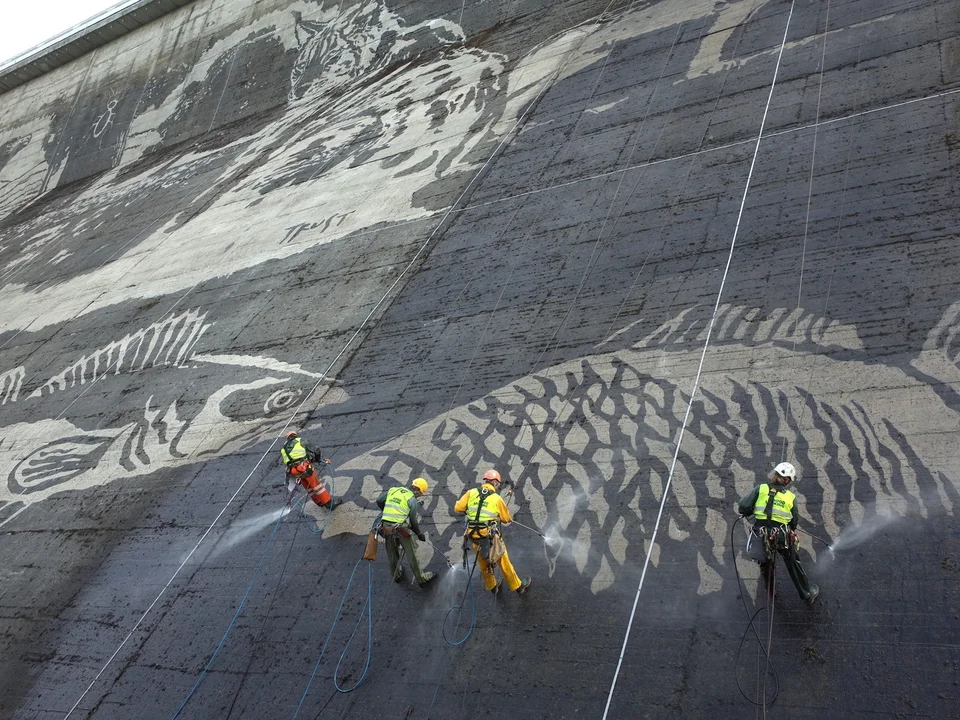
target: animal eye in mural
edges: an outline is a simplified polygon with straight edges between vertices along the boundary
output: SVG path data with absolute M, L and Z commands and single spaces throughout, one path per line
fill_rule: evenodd
M 25 394 L 22 390 L 26 370 L 23 366 L 0 374 L 0 401 L 5 404 L 0 427 L 4 483 L 0 485 L 0 526 L 30 506 L 62 491 L 86 488 L 224 455 L 276 436 L 309 392 L 315 389 L 324 376 L 296 365 L 261 356 L 197 353 L 198 342 L 213 325 L 201 311 L 187 310 L 140 329 L 81 356 Z M 27 446 L 21 441 L 24 432 L 44 440 L 38 447 Z M 103 396 L 121 398 L 119 403 L 104 415 Z M 49 420 L 51 404 L 60 400 L 58 418 Z

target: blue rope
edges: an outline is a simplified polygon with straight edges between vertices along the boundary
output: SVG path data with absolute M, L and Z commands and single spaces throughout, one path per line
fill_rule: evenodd
M 350 692 L 360 685 L 364 680 L 371 661 L 372 649 L 372 562 L 368 561 L 368 588 L 366 601 L 360 612 L 360 618 L 341 656 L 334 674 L 334 685 L 339 692 Z M 366 608 L 368 616 L 368 643 L 367 660 L 361 677 L 353 687 L 347 690 L 341 689 L 336 680 L 336 676 L 344 657 L 345 653 L 358 629 Z M 293 717 L 294 720 L 298 717 L 319 667 L 334 630 L 341 616 L 344 604 L 355 576 L 357 569 L 364 558 L 361 558 L 354 566 L 339 605 L 335 618 L 326 638 L 312 672 Z
M 249 596 L 266 557 L 276 536 L 281 523 L 287 513 L 282 513 L 275 524 L 273 531 L 265 548 L 244 595 L 235 613 L 214 652 L 198 677 L 195 683 L 171 719 L 176 720 L 199 686 L 224 644 L 243 608 L 245 603 Z
M 364 681 L 370 665 L 372 654 L 372 562 L 368 561 L 368 581 L 367 600 L 361 611 L 356 625 L 341 655 L 334 673 L 333 680 L 336 690 L 342 693 L 348 693 L 353 691 Z M 343 662 L 344 658 L 363 619 L 365 609 L 368 621 L 368 636 L 366 664 L 359 679 L 352 687 L 345 689 L 340 686 L 337 681 L 337 675 Z M 354 577 L 351 575 L 351 582 Z
M 477 556 L 475 555 L 474 563 L 468 576 L 467 584 L 464 593 L 459 604 L 453 605 L 446 613 L 442 626 L 442 634 L 445 641 L 448 645 L 456 647 L 462 645 L 470 636 L 475 628 L 476 620 L 476 593 L 470 593 L 472 580 L 473 575 L 477 565 Z M 447 637 L 446 630 L 447 620 L 452 612 L 456 610 L 460 610 L 457 624 L 459 627 L 459 620 L 463 610 L 463 605 L 469 592 L 471 599 L 471 621 L 466 633 L 460 640 L 452 641 Z

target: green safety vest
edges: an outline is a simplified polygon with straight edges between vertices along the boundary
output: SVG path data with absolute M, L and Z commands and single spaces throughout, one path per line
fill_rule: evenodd
M 757 499 L 754 508 L 753 517 L 758 520 L 766 520 L 771 519 L 779 523 L 786 524 L 790 523 L 793 517 L 792 511 L 796 497 L 790 490 L 780 489 L 775 492 L 772 502 L 771 515 L 767 515 L 766 509 L 770 500 L 771 486 L 765 483 L 760 485 Z
M 296 437 L 289 441 L 279 450 L 284 463 L 288 465 L 304 459 L 307 455 L 307 450 L 303 445 L 300 438 Z
M 399 525 L 406 521 L 410 513 L 409 500 L 414 497 L 413 491 L 405 487 L 399 486 L 390 489 L 387 494 L 384 509 L 382 515 L 383 522 Z
M 479 489 L 473 487 L 468 496 L 467 509 L 466 516 L 469 527 L 486 527 L 488 524 L 499 520 L 500 518 L 496 501 L 500 497 L 497 493 L 493 492 L 486 495 L 481 499 L 481 493 Z

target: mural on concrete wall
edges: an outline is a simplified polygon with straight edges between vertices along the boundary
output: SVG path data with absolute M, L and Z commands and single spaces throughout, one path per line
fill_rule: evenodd
M 722 567 L 730 563 L 729 542 L 734 503 L 784 456 L 797 465 L 802 476 L 796 486 L 803 522 L 830 537 L 874 513 L 897 515 L 952 512 L 958 498 L 958 463 L 944 445 L 944 433 L 953 433 L 960 422 L 960 376 L 955 338 L 960 305 L 952 306 L 912 366 L 916 373 L 874 363 L 863 349 L 855 329 L 803 311 L 725 306 L 719 315 L 706 368 L 678 459 L 667 518 L 657 544 L 669 545 L 671 562 L 685 560 L 700 570 L 700 595 L 721 589 Z M 383 475 L 404 481 L 423 472 L 440 484 L 429 507 L 451 548 L 458 548 L 461 523 L 452 517 L 453 502 L 489 466 L 519 482 L 515 505 L 542 530 L 565 536 L 566 542 L 543 548 L 552 569 L 561 553 L 574 562 L 595 593 L 613 584 L 631 549 L 634 568 L 652 531 L 706 333 L 706 322 L 690 310 L 682 312 L 630 348 L 572 360 L 529 375 L 424 424 L 340 468 L 355 479 L 350 491 L 375 498 Z M 927 407 L 921 431 L 911 407 Z M 331 530 L 366 531 L 331 521 Z M 730 367 L 711 367 L 711 358 Z
M 0 331 L 22 328 L 39 316 L 47 323 L 66 321 L 75 310 L 63 301 L 104 285 L 111 287 L 85 313 L 134 297 L 154 297 L 189 288 L 197 282 L 284 257 L 379 224 L 427 217 L 453 198 L 418 200 L 418 195 L 440 179 L 477 168 L 561 60 L 532 53 L 509 68 L 507 57 L 465 44 L 462 28 L 442 18 L 410 26 L 381 2 L 369 1 L 342 8 L 301 3 L 267 14 L 213 43 L 176 87 L 126 120 L 128 96 L 113 89 L 100 93 L 76 142 L 50 142 L 49 186 L 69 164 L 70 153 L 86 156 L 101 146 L 123 157 L 118 166 L 60 205 L 54 199 L 42 215 L 15 223 L 0 253 L 8 266 L 0 302 L 12 311 L 0 319 Z M 282 110 L 270 119 L 238 127 L 235 138 L 212 132 L 209 145 L 165 150 L 165 139 L 198 120 L 196 108 L 211 105 L 208 122 L 213 126 L 217 113 L 229 112 L 238 99 L 225 96 L 228 68 L 263 60 L 252 51 L 253 46 L 291 58 Z M 44 263 L 32 262 L 54 248 L 72 256 L 70 272 L 51 281 Z M 162 254 L 172 261 L 154 265 L 143 262 L 144 252 Z M 136 272 L 136 283 L 116 283 Z M 288 228 L 304 228 L 291 240 Z M 166 152 L 164 161 L 147 161 Z
M 700 52 L 690 61 L 690 78 L 724 66 L 733 31 L 727 22 L 732 5 L 742 15 L 757 3 L 672 0 L 629 11 L 613 23 L 576 27 L 512 57 L 473 45 L 460 25 L 442 17 L 411 24 L 381 0 L 349 3 L 291 2 L 258 7 L 256 17 L 219 35 L 190 25 L 187 34 L 204 40 L 192 64 L 157 72 L 156 52 L 171 52 L 161 34 L 114 57 L 104 48 L 77 79 L 81 88 L 55 114 L 33 114 L 3 129 L 0 142 L 0 198 L 2 278 L 0 332 L 69 320 L 80 310 L 72 300 L 97 289 L 97 299 L 81 308 L 86 313 L 135 297 L 157 297 L 342 238 L 376 225 L 429 218 L 446 208 L 514 124 L 520 112 L 552 78 L 569 76 L 592 63 L 610 42 L 712 16 L 716 32 L 704 32 Z M 52 277 L 42 261 L 52 253 L 72 261 Z M 167 263 L 144 263 L 149 254 L 163 254 Z M 43 212 L 31 212 L 29 203 L 43 203 Z M 287 230 L 304 227 L 291 243 Z
M 322 385 L 322 375 L 269 357 L 198 352 L 198 346 L 211 324 L 202 311 L 190 310 L 168 317 L 77 358 L 30 392 L 23 391 L 24 366 L 0 374 L 0 402 L 3 406 L 3 424 L 0 435 L 4 482 L 0 489 L 0 525 L 7 523 L 28 507 L 67 490 L 83 489 L 229 454 L 278 435 L 303 400 Z M 37 421 L 52 406 L 59 410 L 58 416 Z M 122 411 L 112 409 L 106 398 L 117 397 Z M 104 425 L 93 428 L 85 427 L 91 419 Z
M 64 326 L 75 318 L 137 298 L 169 298 L 213 277 L 226 276 L 388 223 L 430 218 L 452 201 L 450 178 L 472 176 L 512 126 L 517 116 L 559 69 L 563 78 L 591 65 L 611 41 L 714 15 L 686 76 L 693 79 L 723 68 L 733 26 L 758 3 L 669 0 L 634 10 L 616 23 L 575 29 L 513 58 L 468 44 L 462 27 L 447 18 L 411 24 L 382 2 L 359 2 L 346 7 L 300 2 L 267 13 L 204 46 L 196 62 L 169 82 L 101 83 L 91 70 L 92 99 L 72 121 L 78 140 L 51 135 L 52 117 L 25 119 L 0 139 L 0 216 L 6 217 L 0 249 L 0 333 Z M 878 365 L 862 350 L 855 329 L 804 313 L 727 307 L 714 339 L 742 363 L 738 369 L 708 369 L 673 483 L 680 504 L 661 539 L 699 566 L 701 593 L 718 588 L 732 502 L 785 448 L 802 470 L 805 513 L 830 533 L 880 503 L 893 512 L 954 507 L 956 467 L 948 472 L 935 427 L 957 427 L 956 402 L 944 396 L 959 389 L 955 341 L 958 307 L 952 307 L 909 370 Z M 384 476 L 403 479 L 426 468 L 441 484 L 430 511 L 445 524 L 455 498 L 483 466 L 495 464 L 520 482 L 518 497 L 538 525 L 577 538 L 571 557 L 596 593 L 609 585 L 654 521 L 640 509 L 656 506 L 704 332 L 691 309 L 627 349 L 605 350 L 533 373 L 419 426 L 341 468 L 350 481 L 348 495 L 376 498 Z M 318 369 L 203 345 L 217 319 L 195 308 L 96 342 L 50 371 L 36 387 L 24 383 L 37 372 L 28 361 L 0 369 L 1 524 L 61 492 L 97 486 L 236 452 L 275 436 L 298 404 L 323 380 Z M 249 73 L 266 47 L 281 67 L 277 108 L 246 125 L 223 129 L 217 114 L 242 117 L 243 93 L 228 80 L 233 73 Z M 929 406 L 930 432 L 904 435 L 906 397 Z M 853 388 L 868 370 L 877 385 L 897 392 L 843 396 L 826 378 Z M 94 160 L 104 170 L 59 199 L 54 190 Z M 117 411 L 94 428 L 84 425 L 89 403 L 108 404 Z M 42 214 L 24 206 L 48 191 Z M 200 118 L 208 124 L 198 136 L 183 135 Z M 455 523 L 444 537 L 457 544 Z M 364 524 L 342 528 L 365 533 Z

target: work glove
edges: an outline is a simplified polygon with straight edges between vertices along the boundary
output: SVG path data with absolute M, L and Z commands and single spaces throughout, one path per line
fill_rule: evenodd
M 426 534 L 422 532 L 417 534 L 418 539 L 422 542 L 426 542 Z

